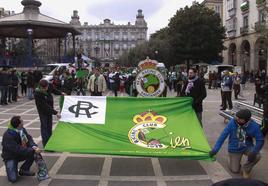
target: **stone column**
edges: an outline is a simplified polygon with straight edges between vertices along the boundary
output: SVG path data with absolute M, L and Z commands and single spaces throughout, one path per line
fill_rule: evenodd
M 256 63 L 255 60 L 256 59 L 255 56 L 255 52 L 254 47 L 251 47 L 250 54 L 250 65 L 249 63 L 250 67 L 249 65 L 249 71 L 255 70 L 254 65 Z

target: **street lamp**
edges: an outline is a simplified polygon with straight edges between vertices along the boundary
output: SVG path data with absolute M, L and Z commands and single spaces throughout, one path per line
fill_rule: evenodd
M 28 30 L 27 28 L 28 38 L 28 57 L 29 59 L 28 58 L 30 66 L 33 66 L 32 61 L 32 41 L 33 29 L 29 28 Z
M 64 62 L 68 61 L 67 60 L 67 39 L 69 42 L 69 38 L 72 34 L 69 32 L 65 35 L 64 46 Z M 69 47 L 69 43 L 68 41 L 68 45 Z
M 156 60 L 157 59 L 158 51 L 156 51 L 158 50 L 154 51 L 155 55 Z

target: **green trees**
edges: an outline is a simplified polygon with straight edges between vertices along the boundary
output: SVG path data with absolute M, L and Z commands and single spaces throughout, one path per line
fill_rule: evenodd
M 197 3 L 189 7 L 187 6 L 183 9 L 178 10 L 176 14 L 170 19 L 168 26 L 152 34 L 149 41 L 143 46 L 138 46 L 127 54 L 129 63 L 134 65 L 138 62 L 136 56 L 143 57 L 142 59 L 145 59 L 146 55 L 152 58 L 165 63 L 169 66 L 191 61 L 195 63 L 200 62 L 205 62 L 209 63 L 213 60 L 219 60 L 221 51 L 224 49 L 223 40 L 225 37 L 225 30 L 221 23 L 221 18 L 213 11 Z
M 197 62 L 201 61 L 210 63 L 213 60 L 218 59 L 220 53 L 224 48 L 223 44 L 223 40 L 225 37 L 225 30 L 221 23 L 220 17 L 213 11 L 199 4 L 194 4 L 193 6 L 184 8 L 179 10 L 174 17 L 172 17 L 168 26 L 169 30 L 169 39 L 173 53 L 172 51 L 174 57 L 180 60 L 192 61 Z

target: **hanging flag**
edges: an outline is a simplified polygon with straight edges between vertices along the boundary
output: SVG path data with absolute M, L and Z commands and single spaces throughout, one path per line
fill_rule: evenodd
M 82 96 L 65 96 L 61 114 L 62 116 L 45 149 L 62 152 L 118 155 L 137 156 L 164 157 L 171 157 L 185 159 L 193 159 L 212 160 L 209 156 L 210 147 L 193 109 L 192 108 L 192 98 L 143 98 L 121 97 L 104 97 Z

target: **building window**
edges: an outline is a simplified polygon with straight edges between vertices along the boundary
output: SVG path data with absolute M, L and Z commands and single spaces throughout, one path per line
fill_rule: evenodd
M 119 32 L 115 33 L 115 40 L 119 40 L 119 33 L 117 33 Z
M 110 37 L 109 33 L 106 33 L 105 35 L 105 39 L 108 40 L 110 39 Z
M 246 28 L 248 27 L 248 16 L 244 16 L 243 19 L 243 27 Z
M 226 24 L 227 26 L 227 32 L 230 32 L 236 30 L 236 20 L 237 19 L 233 18 L 229 20 L 228 20 Z
M 266 22 L 266 11 L 265 10 L 261 10 L 260 12 L 259 10 L 259 22 Z
M 227 10 L 230 11 L 231 11 L 231 10 L 236 8 L 235 5 L 235 0 L 227 0 Z
M 100 39 L 99 34 L 100 33 L 96 33 L 95 38 L 97 40 L 99 40 Z
M 127 33 L 123 33 L 123 40 L 127 40 Z

